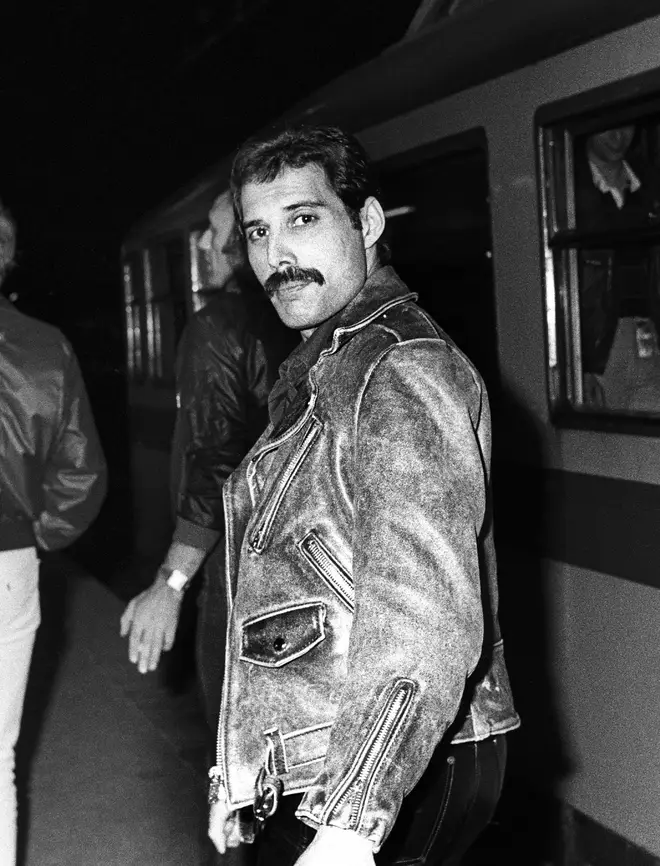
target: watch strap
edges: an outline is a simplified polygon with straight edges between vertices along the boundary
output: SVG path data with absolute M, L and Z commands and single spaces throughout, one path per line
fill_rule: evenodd
M 172 569 L 165 567 L 161 567 L 161 571 L 165 577 L 167 585 L 179 593 L 183 593 L 187 587 L 190 581 L 189 577 L 185 573 L 178 569 Z

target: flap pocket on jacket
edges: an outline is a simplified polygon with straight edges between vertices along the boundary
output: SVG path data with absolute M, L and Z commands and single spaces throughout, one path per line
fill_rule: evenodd
M 241 659 L 261 666 L 277 668 L 286 664 L 308 652 L 325 638 L 325 621 L 326 609 L 324 604 L 318 602 L 296 605 L 246 622 L 242 628 L 241 647 Z

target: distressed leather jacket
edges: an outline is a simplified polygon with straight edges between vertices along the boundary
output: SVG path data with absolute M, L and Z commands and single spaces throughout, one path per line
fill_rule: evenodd
M 231 611 L 215 773 L 233 810 L 252 803 L 259 768 L 280 778 L 285 795 L 305 791 L 297 815 L 312 827 L 329 824 L 359 832 L 378 850 L 393 826 L 403 798 L 415 785 L 444 736 L 458 742 L 482 739 L 517 727 L 497 621 L 497 593 L 489 492 L 490 420 L 486 391 L 475 368 L 422 309 L 389 266 L 377 270 L 342 313 L 331 342 L 308 373 L 309 401 L 273 433 L 272 423 L 225 485 L 226 559 Z

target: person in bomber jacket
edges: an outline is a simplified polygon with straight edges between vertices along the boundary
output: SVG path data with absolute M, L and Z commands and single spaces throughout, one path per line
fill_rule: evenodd
M 14 866 L 16 859 L 16 837 L 17 811 L 14 779 L 15 745 L 18 737 L 32 651 L 40 617 L 37 550 L 56 551 L 75 541 L 95 519 L 103 502 L 106 486 L 106 467 L 79 367 L 71 346 L 56 328 L 20 313 L 10 301 L 0 295 L 0 514 L 0 866 Z M 0 286 L 13 265 L 16 246 L 16 227 L 10 213 L 0 205 Z

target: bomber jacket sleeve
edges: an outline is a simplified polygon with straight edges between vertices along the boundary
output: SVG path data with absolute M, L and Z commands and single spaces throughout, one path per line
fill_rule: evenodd
M 393 345 L 377 361 L 368 375 L 358 407 L 354 439 L 353 485 L 354 495 L 353 573 L 356 603 L 348 656 L 348 673 L 322 773 L 302 801 L 297 815 L 315 826 L 328 824 L 355 831 L 370 839 L 377 851 L 394 825 L 404 795 L 413 790 L 437 745 L 456 717 L 467 682 L 481 655 L 483 635 L 478 542 L 486 510 L 490 440 L 488 404 L 483 386 L 463 357 L 443 341 L 422 339 Z
M 62 380 L 61 411 L 58 428 L 47 458 L 42 479 L 43 508 L 34 524 L 35 537 L 39 547 L 48 551 L 59 549 L 75 541 L 88 527 L 98 514 L 106 493 L 106 466 L 85 387 L 76 357 L 66 342 L 63 346 L 65 365 Z
M 193 318 L 187 326 L 180 349 L 180 372 L 178 384 L 181 421 L 188 426 L 177 499 L 177 526 L 174 540 L 206 548 L 215 535 L 223 530 L 222 487 L 226 479 L 240 462 L 249 448 L 247 389 L 244 355 L 246 348 L 240 335 L 230 330 L 221 330 L 211 321 L 204 316 Z

